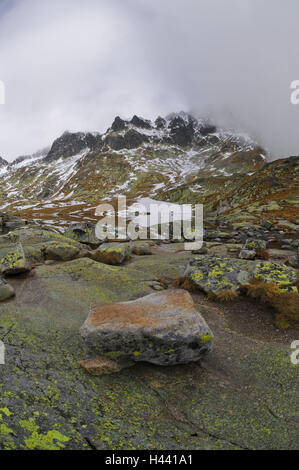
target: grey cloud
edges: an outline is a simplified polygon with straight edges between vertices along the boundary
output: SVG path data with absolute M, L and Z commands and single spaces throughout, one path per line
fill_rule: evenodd
M 157 115 L 180 109 L 211 116 L 223 125 L 236 127 L 251 134 L 276 157 L 299 153 L 299 136 L 297 130 L 299 108 L 290 104 L 290 82 L 299 78 L 298 33 L 297 21 L 299 5 L 296 0 L 128 0 L 44 0 L 20 0 L 9 2 L 1 0 L 0 6 L 0 79 L 6 82 L 7 104 L 0 107 L 0 155 L 12 159 L 21 154 L 32 152 L 50 142 L 65 130 L 105 130 L 117 114 L 126 117 L 136 113 L 151 118 Z

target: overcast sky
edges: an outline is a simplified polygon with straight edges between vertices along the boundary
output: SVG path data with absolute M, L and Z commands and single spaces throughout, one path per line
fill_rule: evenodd
M 0 105 L 0 155 L 9 160 L 34 151 L 49 144 L 65 130 L 90 130 L 105 131 L 117 114 L 127 118 L 136 113 L 148 118 L 183 110 L 211 116 L 225 125 L 233 125 L 250 134 L 277 156 L 299 155 L 299 106 L 290 105 L 290 83 L 299 77 L 299 0 L 39 0 L 0 0 L 0 79 L 6 84 L 6 105 Z

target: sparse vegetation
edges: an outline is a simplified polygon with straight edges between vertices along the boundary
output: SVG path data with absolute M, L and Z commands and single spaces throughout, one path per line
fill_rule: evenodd
M 262 303 L 270 305 L 275 311 L 275 324 L 279 329 L 284 330 L 294 327 L 299 329 L 299 295 L 296 287 L 291 291 L 286 291 L 280 288 L 276 285 L 257 280 L 253 280 L 246 288 L 247 294 L 250 297 L 256 299 Z

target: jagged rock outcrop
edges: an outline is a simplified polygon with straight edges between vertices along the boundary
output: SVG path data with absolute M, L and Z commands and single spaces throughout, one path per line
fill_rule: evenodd
M 83 133 L 81 132 L 73 133 L 66 131 L 62 136 L 55 140 L 49 152 L 45 158 L 45 162 L 50 162 L 54 160 L 58 160 L 61 158 L 65 158 L 76 155 L 83 151 L 85 149 L 99 149 L 103 146 L 101 134 Z
M 111 129 L 113 131 L 121 131 L 126 129 L 127 122 L 119 117 L 120 116 L 117 116 L 112 124 Z
M 155 121 L 155 125 L 157 129 L 162 129 L 166 127 L 166 120 L 163 118 L 159 116 Z
M 173 143 L 182 146 L 186 146 L 191 144 L 195 133 L 194 126 L 192 121 L 187 122 L 178 116 L 171 120 L 169 124 L 170 133 L 170 137 Z
M 135 114 L 130 122 L 133 126 L 146 129 L 151 129 L 152 127 L 151 122 L 142 118 L 141 118 L 137 116 Z
M 123 149 L 134 149 L 139 147 L 145 142 L 149 141 L 149 137 L 139 132 L 134 129 L 128 129 L 124 134 L 124 135 L 116 133 L 112 133 L 107 136 L 104 141 L 106 145 L 112 149 L 117 151 Z
M 0 168 L 8 165 L 8 162 L 0 156 Z

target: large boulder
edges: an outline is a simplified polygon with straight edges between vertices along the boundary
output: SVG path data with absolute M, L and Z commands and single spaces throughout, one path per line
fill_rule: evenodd
M 47 245 L 44 250 L 44 255 L 47 260 L 68 261 L 72 260 L 78 257 L 79 256 L 80 250 L 78 247 L 71 245 L 67 243 L 55 242 L 52 243 Z
M 4 301 L 14 296 L 15 294 L 14 288 L 4 280 L 0 278 L 0 302 Z
M 254 250 L 249 250 L 244 248 L 240 251 L 239 256 L 240 259 L 250 260 L 254 260 L 256 256 L 256 251 Z
M 191 259 L 184 273 L 184 277 L 188 279 L 201 290 L 208 294 L 212 294 L 217 295 L 224 291 L 229 290 L 237 293 L 239 289 L 254 280 L 275 284 L 283 290 L 295 290 L 298 276 L 295 270 L 282 264 L 267 262 L 248 261 L 244 259 L 223 258 L 208 255 L 210 256 L 197 256 Z
M 95 231 L 95 225 L 94 225 L 90 223 L 72 223 L 64 233 L 65 237 L 75 240 L 81 243 L 93 245 L 97 245 L 101 242 L 100 241 L 96 236 Z
M 246 250 L 256 250 L 254 251 L 261 250 L 265 250 L 267 246 L 267 242 L 265 240 L 259 239 L 247 239 L 244 248 Z
M 207 255 L 205 256 L 197 256 L 192 259 L 186 269 L 184 276 L 191 281 L 201 290 L 208 294 L 214 294 L 216 295 L 225 290 L 236 291 L 242 286 L 248 284 L 250 279 L 250 275 L 243 265 L 237 262 L 233 259 Z
M 6 235 L 0 236 L 0 248 L 8 246 L 14 243 L 22 243 L 23 246 L 44 245 L 48 243 L 55 242 L 69 243 L 75 246 L 81 246 L 73 237 L 68 238 L 58 233 L 48 229 L 35 228 L 29 227 L 31 228 L 24 228 L 16 230 Z
M 276 285 L 283 290 L 294 290 L 296 289 L 295 285 L 298 279 L 298 275 L 295 270 L 282 264 L 266 262 L 261 262 L 256 264 L 252 272 L 252 277 L 257 280 Z
M 93 260 L 112 265 L 120 265 L 130 258 L 131 254 L 131 249 L 129 244 L 123 243 L 104 243 L 96 250 L 91 253 L 91 257 Z
M 42 262 L 46 259 L 66 261 L 73 259 L 79 256 L 83 253 L 85 245 L 82 245 L 74 239 L 68 238 L 58 233 L 48 230 L 36 228 L 23 228 L 4 235 L 0 236 L 0 257 L 4 257 L 8 253 L 14 252 L 17 246 L 22 247 L 21 251 L 28 264 L 34 265 Z
M 298 248 L 299 250 L 299 239 L 294 239 L 293 241 L 292 239 L 291 246 L 293 248 Z
M 299 250 L 297 254 L 290 257 L 289 258 L 289 264 L 294 268 L 299 269 Z
M 9 231 L 14 230 L 23 226 L 27 225 L 27 221 L 24 220 L 19 217 L 15 216 L 2 212 L 0 212 L 0 227 L 2 230 Z
M 31 270 L 31 265 L 25 255 L 23 247 L 21 243 L 16 244 L 6 248 L 0 249 L 0 272 L 5 275 L 15 275 L 25 273 Z
M 202 316 L 195 308 L 194 303 L 189 293 L 183 290 L 175 289 L 152 294 L 136 300 L 128 302 L 107 304 L 103 303 L 93 305 L 89 315 L 80 331 L 83 338 L 89 347 L 98 354 L 114 358 L 124 358 L 136 361 L 144 361 L 160 365 L 171 365 L 190 362 L 199 360 L 205 354 L 211 350 L 212 344 L 212 333 Z

